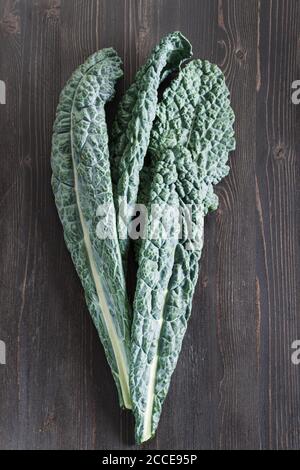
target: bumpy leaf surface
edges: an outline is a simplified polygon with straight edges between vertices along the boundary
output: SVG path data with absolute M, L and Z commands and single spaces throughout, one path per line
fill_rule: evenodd
M 139 185 L 139 175 L 144 163 L 144 159 L 149 145 L 150 135 L 157 108 L 159 85 L 171 72 L 179 68 L 182 61 L 191 57 L 191 46 L 187 39 L 183 37 L 181 33 L 177 32 L 170 34 L 161 40 L 160 44 L 154 49 L 148 61 L 138 72 L 134 82 L 128 90 L 120 104 L 112 131 L 110 149 L 116 208 L 123 204 L 123 210 L 119 214 L 118 230 L 120 237 L 120 244 L 121 254 L 126 267 L 126 263 L 129 242 L 127 230 L 136 205 Z
M 116 234 L 116 223 L 110 169 L 107 132 L 104 105 L 113 97 L 115 82 L 121 75 L 120 60 L 113 49 L 105 49 L 93 55 L 80 67 L 76 70 L 61 94 L 54 129 L 52 152 L 52 165 L 53 173 L 52 184 L 58 211 L 64 230 L 64 235 L 66 243 L 83 286 L 88 307 L 100 337 L 117 386 L 121 405 L 130 408 L 131 404 L 129 389 L 129 359 L 130 343 L 128 306 L 122 262 Z M 99 224 L 105 224 L 109 220 L 110 224 L 107 228 L 107 238 L 97 236 Z
M 162 203 L 169 200 L 171 191 L 173 203 L 177 201 L 181 212 L 191 216 L 184 218 L 180 235 L 176 242 L 171 238 L 159 244 L 149 236 L 149 230 L 146 239 L 140 243 L 139 264 L 132 330 L 132 358 L 130 382 L 136 425 L 136 442 L 144 442 L 153 436 L 158 424 L 163 403 L 168 391 L 172 374 L 176 366 L 191 310 L 193 296 L 198 277 L 198 267 L 203 244 L 204 214 L 217 207 L 217 199 L 212 188 L 230 171 L 227 165 L 228 155 L 235 146 L 233 126 L 234 114 L 230 106 L 229 95 L 222 72 L 215 66 L 206 61 L 197 60 L 190 63 L 166 91 L 160 104 L 151 137 L 150 147 L 153 163 L 153 178 L 149 192 L 148 210 L 156 197 Z

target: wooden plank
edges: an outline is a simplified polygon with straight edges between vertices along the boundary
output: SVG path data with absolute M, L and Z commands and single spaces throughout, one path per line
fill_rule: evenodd
M 12 2 L 3 2 L 0 6 L 0 79 L 4 81 L 6 94 L 5 105 L 0 105 L 1 150 L 0 167 L 0 237 L 1 241 L 0 248 L 1 261 L 0 266 L 0 303 L 1 307 L 0 324 L 0 338 L 6 345 L 6 365 L 0 367 L 0 443 L 3 448 L 16 447 L 19 433 L 18 424 L 18 414 L 19 390 L 18 369 L 20 364 L 18 351 L 19 337 L 19 323 L 24 295 L 24 257 L 25 251 L 24 240 L 21 236 L 22 201 L 24 189 L 24 181 L 26 166 L 20 152 L 21 142 L 20 129 L 22 125 L 18 111 L 21 105 L 22 96 L 19 79 L 21 73 L 23 56 L 21 48 L 22 42 L 20 27 L 20 12 L 18 8 L 13 8 Z
M 291 344 L 300 337 L 299 312 L 299 264 L 300 258 L 298 237 L 299 232 L 299 120 L 297 133 L 297 109 L 291 100 L 291 84 L 299 75 L 299 63 L 296 56 L 299 52 L 300 12 L 299 3 L 295 1 L 261 1 L 260 6 L 260 30 L 257 91 L 257 157 L 256 161 L 257 195 L 257 273 L 258 307 L 260 314 L 259 333 L 261 340 L 259 372 L 260 376 L 261 404 L 261 434 L 263 447 L 273 449 L 299 449 L 300 443 L 299 415 L 300 403 L 300 371 L 291 362 Z
M 207 222 L 205 253 L 198 294 L 191 331 L 197 331 L 196 317 L 198 311 L 203 317 L 201 340 L 206 347 L 207 354 L 205 363 L 207 382 L 202 386 L 198 398 L 201 410 L 206 409 L 209 413 L 206 426 L 210 431 L 210 446 L 215 449 L 251 449 L 259 447 L 258 420 L 258 386 L 256 352 L 257 348 L 256 337 L 255 288 L 255 271 L 254 258 L 256 237 L 255 228 L 255 147 L 253 143 L 256 139 L 256 43 L 257 17 L 256 2 L 220 1 L 215 3 L 214 17 L 217 27 L 209 50 L 201 54 L 218 63 L 224 72 L 231 91 L 233 108 L 236 114 L 236 127 L 237 149 L 230 161 L 231 173 L 219 186 L 218 191 L 220 206 L 218 212 L 209 216 Z M 194 334 L 190 344 L 198 344 Z M 201 405 L 201 396 L 207 400 Z

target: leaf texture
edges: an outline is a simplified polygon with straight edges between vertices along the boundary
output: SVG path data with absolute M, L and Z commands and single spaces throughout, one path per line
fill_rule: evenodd
M 122 204 L 123 210 L 119 212 L 119 218 L 118 231 L 120 239 L 121 255 L 126 268 L 129 241 L 127 230 L 132 217 L 137 199 L 139 184 L 139 174 L 142 169 L 149 144 L 151 130 L 156 113 L 158 100 L 158 89 L 160 84 L 172 71 L 177 70 L 183 60 L 190 58 L 192 53 L 190 43 L 181 33 L 177 32 L 168 35 L 156 46 L 146 64 L 139 70 L 133 83 L 121 101 L 113 127 L 110 146 L 113 183 L 115 187 L 115 202 L 118 209 Z
M 132 341 L 130 382 L 136 425 L 136 440 L 140 443 L 150 439 L 156 431 L 160 417 L 163 403 L 168 391 L 172 374 L 176 366 L 191 310 L 193 296 L 198 277 L 198 267 L 203 244 L 204 215 L 217 207 L 217 198 L 213 187 L 230 171 L 227 165 L 228 153 L 236 147 L 233 128 L 234 114 L 230 106 L 229 95 L 222 72 L 215 66 L 206 61 L 197 60 L 190 63 L 180 72 L 178 77 L 165 92 L 162 101 L 159 105 L 149 148 L 152 158 L 153 179 L 150 186 L 148 205 L 149 211 L 154 199 L 159 196 L 160 203 L 170 200 L 170 190 L 173 202 L 177 201 L 180 213 L 188 213 L 190 217 L 184 218 L 180 235 L 176 242 L 172 237 L 159 244 L 149 236 L 149 219 L 147 238 L 140 243 L 138 277 L 134 305 L 134 315 L 132 329 Z M 170 185 L 169 174 L 173 174 Z
M 120 404 L 128 408 L 132 407 L 129 388 L 130 332 L 129 326 L 130 318 L 122 262 L 116 234 L 116 222 L 110 168 L 107 131 L 104 105 L 113 97 L 116 80 L 122 75 L 120 60 L 113 49 L 105 49 L 94 54 L 81 66 L 76 70 L 61 94 L 54 129 L 52 149 L 52 184 L 58 211 L 63 226 L 65 240 L 84 289 L 87 305 L 100 337 L 118 389 Z M 116 237 L 102 238 L 98 236 L 98 228 L 102 217 L 110 213 L 111 231 Z

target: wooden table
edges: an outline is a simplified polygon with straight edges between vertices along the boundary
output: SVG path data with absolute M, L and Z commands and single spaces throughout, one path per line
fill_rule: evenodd
M 0 105 L 0 252 L 0 339 L 6 343 L 7 352 L 6 365 L 0 365 L 0 449 L 133 449 L 133 419 L 119 410 L 114 384 L 95 330 L 88 314 L 81 287 L 65 245 L 50 186 L 50 154 L 52 126 L 60 90 L 71 73 L 92 52 L 107 46 L 114 46 L 124 61 L 125 78 L 119 86 L 118 97 L 133 80 L 136 71 L 162 36 L 173 30 L 181 30 L 193 43 L 195 56 L 216 62 L 225 73 L 236 113 L 237 150 L 231 159 L 231 175 L 219 185 L 220 209 L 206 219 L 205 248 L 192 316 L 156 438 L 146 448 L 155 449 L 295 449 L 300 447 L 300 367 L 292 364 L 292 343 L 300 337 L 299 282 L 300 278 L 299 211 L 300 206 L 299 153 L 299 106 L 292 104 L 292 82 L 300 78 L 300 1 L 289 0 L 0 0 L 0 78 L 6 85 L 6 105 Z

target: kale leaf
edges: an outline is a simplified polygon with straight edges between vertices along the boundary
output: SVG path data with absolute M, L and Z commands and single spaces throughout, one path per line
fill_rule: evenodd
M 234 114 L 230 106 L 229 95 L 222 72 L 215 66 L 206 61 L 197 60 L 190 63 L 180 72 L 178 77 L 165 92 L 162 102 L 158 106 L 157 116 L 153 127 L 149 149 L 152 156 L 153 172 L 154 176 L 149 193 L 148 208 L 150 212 L 145 240 L 140 241 L 139 264 L 132 330 L 131 365 L 130 382 L 136 425 L 136 439 L 139 443 L 150 439 L 154 434 L 158 425 L 162 407 L 169 388 L 172 374 L 176 366 L 191 310 L 193 296 L 198 276 L 198 267 L 203 244 L 204 214 L 217 207 L 217 200 L 213 188 L 229 171 L 227 164 L 228 154 L 235 146 L 233 126 Z M 152 221 L 152 205 L 157 199 L 161 204 L 171 201 L 176 207 L 176 199 L 179 214 L 188 214 L 190 217 L 180 218 L 181 226 L 178 238 L 153 239 L 150 228 Z
M 130 320 L 125 282 L 120 252 L 116 232 L 116 218 L 114 208 L 109 156 L 107 132 L 104 105 L 113 98 L 116 80 L 122 75 L 121 62 L 113 49 L 105 49 L 94 54 L 81 66 L 76 70 L 61 93 L 54 129 L 52 151 L 52 167 L 53 171 L 52 184 L 58 211 L 63 226 L 65 240 L 84 288 L 87 305 L 100 337 L 118 389 L 120 405 L 131 409 L 131 401 L 129 389 L 130 332 L 129 326 Z M 116 235 L 105 238 L 98 237 L 98 226 L 103 216 L 110 215 L 110 230 Z M 103 207 L 107 208 L 107 213 L 103 214 Z
M 115 187 L 115 199 L 117 211 L 122 206 L 122 211 L 118 213 L 118 231 L 120 239 L 120 247 L 122 258 L 126 268 L 129 243 L 128 230 L 129 224 L 135 211 L 139 186 L 139 174 L 142 169 L 149 144 L 151 130 L 156 114 L 158 99 L 158 89 L 161 83 L 172 71 L 177 70 L 182 62 L 192 56 L 191 46 L 187 39 L 179 32 L 175 32 L 168 35 L 162 39 L 159 45 L 155 47 L 146 64 L 138 71 L 135 80 L 126 93 L 120 103 L 112 131 L 110 147 L 113 183 Z

